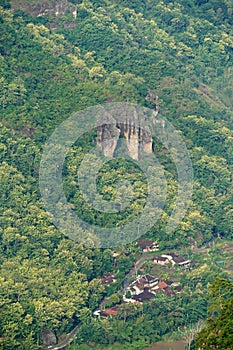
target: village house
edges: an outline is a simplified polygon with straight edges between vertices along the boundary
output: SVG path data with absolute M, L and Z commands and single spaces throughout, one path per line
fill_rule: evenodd
M 146 275 L 141 275 L 136 278 L 127 288 L 126 291 L 129 291 L 132 297 L 140 294 L 144 292 L 145 289 L 149 289 L 154 287 L 159 281 L 157 277 L 152 276 L 148 274 L 144 274 Z
M 160 256 L 156 256 L 155 258 L 154 256 L 153 262 L 154 264 L 158 264 L 162 266 L 164 266 L 170 262 L 170 260 L 168 258 Z
M 157 286 L 156 286 L 150 290 L 150 292 L 155 294 L 158 293 L 162 293 L 166 295 L 167 296 L 175 295 L 176 294 L 169 286 L 165 281 L 160 281 Z
M 135 284 L 135 285 L 128 288 L 126 289 L 130 291 L 131 295 L 137 295 L 141 293 L 144 289 L 144 286 L 142 285 Z
M 153 298 L 154 298 L 154 294 L 152 293 L 147 289 L 146 288 L 143 292 L 137 295 L 135 295 L 131 298 L 134 300 L 138 302 L 141 302 L 148 301 Z
M 96 316 L 103 318 L 105 318 L 117 316 L 118 312 L 118 311 L 117 307 L 112 307 L 114 308 L 108 308 L 104 310 L 96 310 L 93 314 Z
M 132 287 L 136 285 L 136 286 L 140 286 L 144 288 L 150 288 L 157 284 L 159 280 L 158 279 L 157 277 L 152 276 L 148 274 L 144 274 L 146 275 L 140 275 L 129 285 Z
M 124 294 L 123 297 L 123 302 L 128 303 L 139 304 L 137 305 L 141 304 L 140 305 L 143 303 L 136 300 L 132 298 L 134 297 L 132 296 L 129 298 L 127 298 Z
M 169 263 L 173 265 L 172 266 L 178 265 L 178 266 L 187 268 L 190 266 L 191 262 L 191 260 L 187 259 L 180 255 L 175 253 L 172 253 L 168 254 L 163 254 L 160 256 L 158 256 L 154 257 L 153 262 L 153 263 L 158 264 L 163 266 L 169 264 Z
M 189 267 L 191 263 L 191 260 L 187 259 L 180 255 L 175 253 L 171 253 L 170 256 L 171 254 L 173 264 L 176 264 L 181 267 Z
M 180 267 L 189 268 L 191 263 L 191 260 L 185 260 L 178 263 L 178 264 Z
M 176 255 L 174 254 L 162 254 L 161 257 L 165 258 L 170 262 L 174 262 L 173 257 L 174 256 Z
M 116 282 L 115 275 L 110 273 L 111 272 L 106 272 L 100 279 L 102 284 L 105 285 L 110 285 L 112 283 Z
M 164 281 L 160 281 L 157 285 L 150 289 L 151 293 L 157 294 L 155 293 L 163 291 L 167 288 L 168 288 L 168 284 Z
M 148 239 L 141 238 L 135 245 L 136 248 L 140 248 L 142 251 L 143 252 L 150 252 L 157 251 L 159 248 L 159 244 L 151 240 L 146 240 Z
M 168 284 L 164 281 L 162 281 L 158 283 L 158 287 L 159 289 L 163 289 L 163 290 L 167 288 L 168 288 Z

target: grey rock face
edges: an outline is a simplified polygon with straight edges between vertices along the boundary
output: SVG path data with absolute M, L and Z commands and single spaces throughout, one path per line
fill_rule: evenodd
M 138 160 L 142 152 L 152 153 L 152 138 L 151 133 L 149 129 L 146 125 L 145 120 L 135 112 L 124 116 L 124 118 L 121 122 L 117 121 L 112 117 L 105 118 L 104 123 L 100 126 L 97 127 L 97 144 L 103 152 L 105 156 L 109 157 L 113 157 L 119 140 L 120 135 L 125 137 L 127 147 L 129 156 L 134 160 Z M 101 124 L 99 120 L 99 125 Z
M 75 27 L 75 22 L 77 15 L 77 5 L 71 3 L 67 0 L 44 0 L 40 1 L 34 0 L 36 1 L 24 0 L 10 0 L 12 11 L 17 10 L 22 10 L 36 17 L 47 16 L 51 16 L 53 17 L 49 22 L 50 29 L 57 29 L 58 27 L 57 23 L 57 19 L 62 16 L 67 15 L 72 16 L 72 20 L 63 24 L 68 28 Z
M 44 330 L 41 335 L 41 337 L 43 341 L 44 345 L 48 346 L 53 345 L 54 345 L 58 342 L 57 341 L 55 334 L 49 329 L 44 329 Z

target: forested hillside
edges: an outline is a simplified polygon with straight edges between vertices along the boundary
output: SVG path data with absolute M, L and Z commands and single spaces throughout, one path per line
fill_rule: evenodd
M 209 307 L 209 312 L 210 316 L 207 322 L 207 326 L 201 331 L 196 340 L 196 344 L 197 348 L 202 348 L 207 350 L 214 348 L 228 350 L 232 349 L 233 330 L 232 326 L 233 320 L 232 307 L 233 297 L 232 293 L 233 291 L 233 287 L 232 283 L 230 283 L 223 279 L 217 279 L 211 287 L 209 298 L 210 297 L 212 301 Z
M 40 333 L 47 327 L 58 335 L 71 331 L 77 325 L 81 326 L 77 342 L 84 343 L 91 339 L 90 328 L 92 324 L 94 341 L 107 344 L 159 340 L 161 336 L 189 322 L 196 322 L 199 316 L 192 311 L 197 307 L 196 301 L 201 294 L 203 318 L 206 314 L 205 290 L 209 282 L 213 282 L 219 270 L 213 270 L 207 282 L 203 276 L 197 278 L 199 284 L 191 298 L 188 291 L 184 298 L 158 301 L 167 308 L 159 311 L 156 303 L 144 307 L 144 314 L 139 308 L 123 310 L 120 320 L 97 322 L 92 315 L 104 296 L 118 293 L 125 275 L 136 262 L 134 244 L 118 248 L 121 252 L 116 265 L 111 249 L 97 249 L 76 243 L 61 234 L 50 221 L 43 205 L 39 190 L 39 165 L 45 142 L 56 127 L 73 113 L 101 103 L 127 101 L 151 108 L 145 98 L 149 90 L 158 95 L 160 112 L 179 130 L 189 150 L 194 169 L 194 191 L 190 207 L 183 221 L 175 231 L 167 235 L 165 229 L 177 192 L 177 176 L 175 167 L 163 146 L 155 142 L 154 151 L 164 170 L 168 185 L 168 193 L 165 209 L 160 219 L 148 233 L 148 237 L 159 242 L 161 249 L 187 249 L 191 246 L 200 247 L 215 239 L 231 240 L 233 232 L 232 185 L 233 155 L 233 35 L 232 22 L 233 6 L 231 0 L 189 0 L 165 1 L 143 0 L 138 1 L 84 0 L 61 1 L 62 12 L 56 14 L 54 1 L 14 1 L 0 0 L 0 62 L 0 102 L 1 110 L 0 133 L 1 222 L 0 233 L 0 301 L 1 305 L 0 328 L 0 349 L 37 350 L 41 345 Z M 84 202 L 77 185 L 77 170 L 86 151 L 92 148 L 95 135 L 87 134 L 75 144 L 68 155 L 64 168 L 64 187 L 68 198 L 79 214 L 89 222 L 108 227 L 117 225 L 116 218 L 110 215 L 95 216 Z M 115 180 L 127 179 L 134 184 L 134 204 L 119 218 L 126 224 L 143 207 L 146 197 L 146 181 L 141 172 L 129 162 L 121 160 L 116 164 L 109 162 L 100 173 L 98 187 L 108 200 L 115 196 Z M 100 277 L 107 271 L 117 273 L 117 284 L 112 290 L 101 284 Z M 203 337 L 227 316 L 225 304 L 215 325 L 210 324 L 197 341 L 203 347 Z M 184 309 L 191 314 L 190 320 L 183 320 Z

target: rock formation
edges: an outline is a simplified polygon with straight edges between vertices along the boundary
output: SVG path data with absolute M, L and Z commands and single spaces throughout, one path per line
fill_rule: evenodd
M 97 144 L 100 148 L 105 156 L 108 157 L 113 157 L 117 144 L 120 135 L 120 131 L 116 126 L 116 122 L 114 123 L 110 122 L 112 123 L 107 124 L 103 124 L 102 126 L 97 128 L 98 135 L 97 136 Z
M 137 114 L 136 109 L 135 111 L 124 116 L 121 121 L 117 120 L 110 116 L 104 116 L 104 124 L 99 121 L 97 129 L 97 144 L 100 148 L 105 156 L 109 157 L 113 157 L 117 146 L 118 142 L 120 136 L 125 138 L 129 156 L 134 160 L 138 160 L 142 152 L 148 153 L 152 153 L 152 136 L 148 126 L 147 126 L 143 117 Z
M 44 345 L 49 346 L 55 345 L 57 342 L 56 336 L 55 335 L 51 330 L 46 328 L 47 329 L 44 329 L 41 335 L 41 337 L 43 341 Z
M 47 16 L 51 16 L 49 23 L 51 29 L 58 29 L 57 23 L 57 19 L 62 16 L 68 15 L 68 16 L 72 15 L 74 21 L 65 21 L 64 26 L 67 27 L 75 27 L 75 22 L 77 15 L 77 5 L 71 3 L 67 0 L 43 0 L 41 1 L 37 0 L 33 1 L 27 0 L 10 0 L 12 11 L 17 10 L 22 10 L 36 17 Z

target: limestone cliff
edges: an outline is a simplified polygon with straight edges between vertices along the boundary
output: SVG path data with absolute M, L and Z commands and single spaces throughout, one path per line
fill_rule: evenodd
M 100 148 L 105 156 L 108 157 L 113 157 L 118 141 L 120 133 L 120 131 L 116 126 L 116 122 L 111 120 L 112 121 L 107 122 L 101 126 L 97 127 L 97 133 L 98 131 L 97 138 L 97 144 Z
M 145 120 L 142 116 L 138 115 L 135 110 L 134 113 L 130 113 L 124 116 L 123 120 L 117 121 L 112 117 L 105 118 L 103 123 L 98 122 L 100 126 L 97 127 L 97 144 L 103 152 L 105 156 L 109 157 L 113 157 L 117 146 L 118 142 L 120 136 L 125 137 L 127 147 L 129 156 L 133 159 L 138 160 L 142 152 L 152 153 L 152 138 L 151 133 L 149 129 L 146 125 Z

